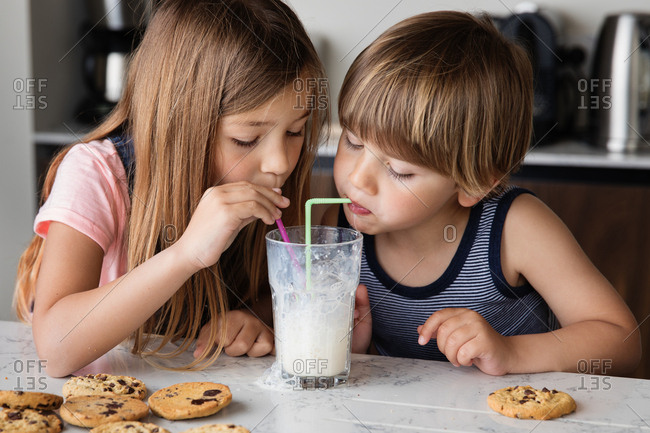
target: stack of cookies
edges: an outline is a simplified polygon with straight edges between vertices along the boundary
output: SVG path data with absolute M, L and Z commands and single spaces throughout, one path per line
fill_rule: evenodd
M 148 415 L 150 409 L 155 415 L 171 420 L 191 419 L 212 415 L 228 405 L 232 399 L 230 389 L 225 385 L 208 382 L 193 382 L 177 384 L 157 391 L 148 400 L 148 405 L 144 402 L 147 392 L 145 384 L 134 377 L 103 374 L 72 377 L 64 384 L 62 392 L 66 400 L 57 395 L 35 392 L 11 391 L 0 391 L 0 405 L 5 409 L 0 412 L 0 433 L 30 433 L 34 432 L 57 433 L 61 431 L 63 424 L 60 418 L 52 411 L 60 408 L 60 417 L 67 423 L 86 428 L 92 428 L 91 433 L 170 433 L 169 431 L 154 424 L 137 421 Z M 246 428 L 232 424 L 213 424 L 193 428 L 183 433 L 206 433 L 215 432 L 250 433 Z
M 62 427 L 62 423 L 58 416 L 52 412 L 60 407 L 64 399 L 58 395 L 38 392 L 14 391 L 0 391 L 0 405 L 3 409 L 0 413 L 0 431 L 6 433 L 18 432 L 23 433 L 41 432 L 48 433 L 57 433 L 61 431 Z

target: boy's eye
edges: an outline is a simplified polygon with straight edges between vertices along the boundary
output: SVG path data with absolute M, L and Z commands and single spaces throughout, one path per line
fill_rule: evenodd
M 363 145 L 352 143 L 349 138 L 350 137 L 346 135 L 344 139 L 344 141 L 347 147 L 353 150 L 358 150 L 362 148 L 363 146 Z
M 250 141 L 241 140 L 234 138 L 232 138 L 233 144 L 234 142 L 237 146 L 246 147 L 251 147 L 255 146 L 258 142 L 260 137 L 256 137 L 256 138 Z
M 401 181 L 409 178 L 413 176 L 413 174 L 404 174 L 396 172 L 394 169 L 389 166 L 387 166 L 387 168 L 389 175 L 399 181 Z

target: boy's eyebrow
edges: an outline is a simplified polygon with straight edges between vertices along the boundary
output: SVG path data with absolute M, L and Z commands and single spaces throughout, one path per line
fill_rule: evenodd
M 273 124 L 273 122 L 269 121 L 243 121 L 241 122 L 234 122 L 234 123 L 247 126 L 251 126 L 256 127 L 261 126 L 265 126 Z M 309 116 L 311 112 L 310 110 L 306 110 L 302 115 L 294 120 L 294 122 L 296 122 Z

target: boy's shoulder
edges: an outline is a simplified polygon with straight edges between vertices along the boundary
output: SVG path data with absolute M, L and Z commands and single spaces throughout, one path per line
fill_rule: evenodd
M 542 201 L 530 191 L 522 188 L 512 187 L 494 200 L 499 200 L 499 204 L 506 212 L 504 224 L 504 232 L 508 232 L 516 238 L 522 240 L 534 232 L 538 235 L 542 234 L 551 227 L 555 227 L 558 223 L 562 224 L 558 216 Z M 501 206 L 507 203 L 507 206 Z
M 533 192 L 527 189 L 514 185 L 510 185 L 495 191 L 480 201 L 481 205 L 486 209 L 492 208 L 499 212 L 509 213 L 515 202 L 518 203 L 526 202 L 532 199 L 534 201 L 539 201 Z
M 494 213 L 494 218 L 502 223 L 505 230 L 512 230 L 513 224 L 518 229 L 527 229 L 541 223 L 546 219 L 552 217 L 556 217 L 554 213 L 530 190 L 512 185 L 505 188 L 501 191 L 483 200 L 483 213 L 491 209 Z
M 486 202 L 498 203 L 507 200 L 511 201 L 521 195 L 528 195 L 535 196 L 534 192 L 516 185 L 506 185 L 508 186 L 501 187 L 497 190 L 490 193 L 487 197 L 481 201 Z

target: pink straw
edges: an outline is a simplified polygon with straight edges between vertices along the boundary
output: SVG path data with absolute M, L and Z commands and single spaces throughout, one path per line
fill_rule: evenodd
M 287 232 L 281 219 L 279 219 L 275 220 L 276 223 L 280 232 L 282 239 L 284 242 L 288 243 L 290 242 Z
M 278 219 L 275 221 L 277 225 L 283 241 L 286 243 L 291 243 L 284 225 L 280 218 Z M 293 261 L 294 265 L 299 270 L 300 270 L 300 266 L 293 250 L 290 246 L 287 246 L 289 252 Z

